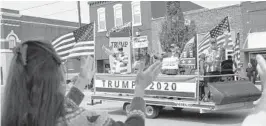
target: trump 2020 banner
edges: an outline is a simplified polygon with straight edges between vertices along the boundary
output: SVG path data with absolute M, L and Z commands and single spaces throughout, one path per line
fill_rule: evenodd
M 120 46 L 124 47 L 123 48 L 124 57 L 128 57 L 125 59 L 126 58 L 120 60 L 126 60 L 127 64 L 126 62 L 127 71 L 123 73 L 131 73 L 131 61 L 132 63 L 131 58 L 131 39 L 129 35 L 128 34 L 118 33 L 112 33 L 110 34 L 109 43 L 109 48 L 110 46 L 113 50 L 113 51 L 118 53 L 119 52 L 118 47 Z M 119 71 L 116 64 L 114 63 L 118 63 L 114 61 L 118 59 L 116 59 L 112 56 L 109 56 L 109 60 L 112 74 L 113 73 L 117 73 L 117 71 Z M 121 69 L 122 71 L 122 68 Z

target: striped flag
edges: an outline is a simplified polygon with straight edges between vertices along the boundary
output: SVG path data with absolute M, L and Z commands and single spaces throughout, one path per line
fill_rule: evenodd
M 240 38 L 239 33 L 237 33 L 237 36 L 235 42 L 233 50 L 234 48 L 234 59 L 237 66 L 237 68 L 239 68 L 240 60 L 240 40 L 239 36 Z
M 225 17 L 216 27 L 206 34 L 200 42 L 199 41 L 198 47 L 198 51 L 199 55 L 203 53 L 203 51 L 209 48 L 210 44 L 210 39 L 212 38 L 216 38 L 217 40 L 218 47 L 219 46 L 220 46 L 224 44 L 224 42 L 226 42 L 227 40 L 229 48 L 233 48 L 233 43 L 232 36 L 230 31 L 230 27 L 228 17 Z
M 69 58 L 75 58 L 81 56 L 94 55 L 95 43 L 94 37 L 95 33 L 95 28 L 94 23 L 90 23 L 74 31 L 63 35 L 55 39 L 52 43 L 53 46 L 60 57 L 62 61 L 64 61 Z
M 195 46 L 196 42 L 196 38 L 195 36 L 193 37 L 186 43 L 182 52 L 181 55 L 180 61 L 180 65 L 183 65 L 190 68 L 195 68 L 196 66 L 196 56 L 194 56 L 194 51 L 196 51 L 193 47 Z

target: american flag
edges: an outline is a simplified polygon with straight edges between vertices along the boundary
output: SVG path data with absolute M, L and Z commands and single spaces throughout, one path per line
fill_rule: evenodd
M 95 43 L 94 37 L 95 33 L 95 28 L 94 23 L 90 23 L 90 24 L 85 25 L 74 31 L 63 35 L 55 39 L 52 43 L 53 46 L 60 57 L 62 61 L 64 61 L 69 58 L 75 58 L 81 56 L 94 55 Z
M 237 33 L 237 35 L 234 46 L 234 59 L 236 63 L 237 67 L 238 68 L 239 68 L 240 60 L 240 40 L 239 36 L 240 38 L 239 33 Z
M 208 48 L 209 48 L 210 39 L 212 38 L 216 38 L 217 40 L 218 47 L 219 46 L 220 46 L 224 44 L 224 42 L 226 42 L 227 40 L 229 48 L 233 48 L 233 42 L 232 37 L 230 31 L 230 27 L 228 17 L 225 17 L 216 27 L 206 34 L 200 42 L 199 41 L 198 47 L 198 51 L 199 55 L 203 53 L 202 52 Z

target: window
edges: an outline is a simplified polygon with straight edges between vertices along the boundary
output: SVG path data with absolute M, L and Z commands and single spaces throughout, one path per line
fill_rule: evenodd
M 100 8 L 97 10 L 98 18 L 98 32 L 106 31 L 106 21 L 105 18 L 106 20 L 105 15 L 105 8 Z
M 117 4 L 113 6 L 114 10 L 114 19 L 115 27 L 118 26 L 124 25 L 123 24 L 122 9 L 122 4 Z
M 14 35 L 10 35 L 12 36 L 9 36 L 8 40 L 9 38 L 9 48 L 11 49 L 15 47 L 16 45 L 16 37 Z
M 141 25 L 141 10 L 140 1 L 135 1 L 131 3 L 132 5 L 132 18 L 133 24 L 134 26 L 138 26 Z

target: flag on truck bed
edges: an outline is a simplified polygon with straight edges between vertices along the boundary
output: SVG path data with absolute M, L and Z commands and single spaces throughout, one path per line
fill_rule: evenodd
M 228 17 L 225 17 L 217 26 L 205 35 L 203 39 L 199 42 L 198 47 L 198 53 L 201 54 L 204 50 L 209 49 L 207 48 L 211 45 L 209 43 L 211 38 L 217 38 L 217 42 L 218 46 L 222 45 L 226 41 L 228 41 L 228 46 L 232 48 L 233 46 L 233 42 L 230 30 L 230 27 Z
M 74 31 L 60 36 L 53 41 L 52 44 L 56 51 L 60 57 L 62 61 L 64 61 L 69 58 L 75 58 L 81 56 L 94 55 L 95 43 L 94 37 L 95 33 L 95 28 L 94 23 L 90 23 L 90 24 L 85 25 Z

